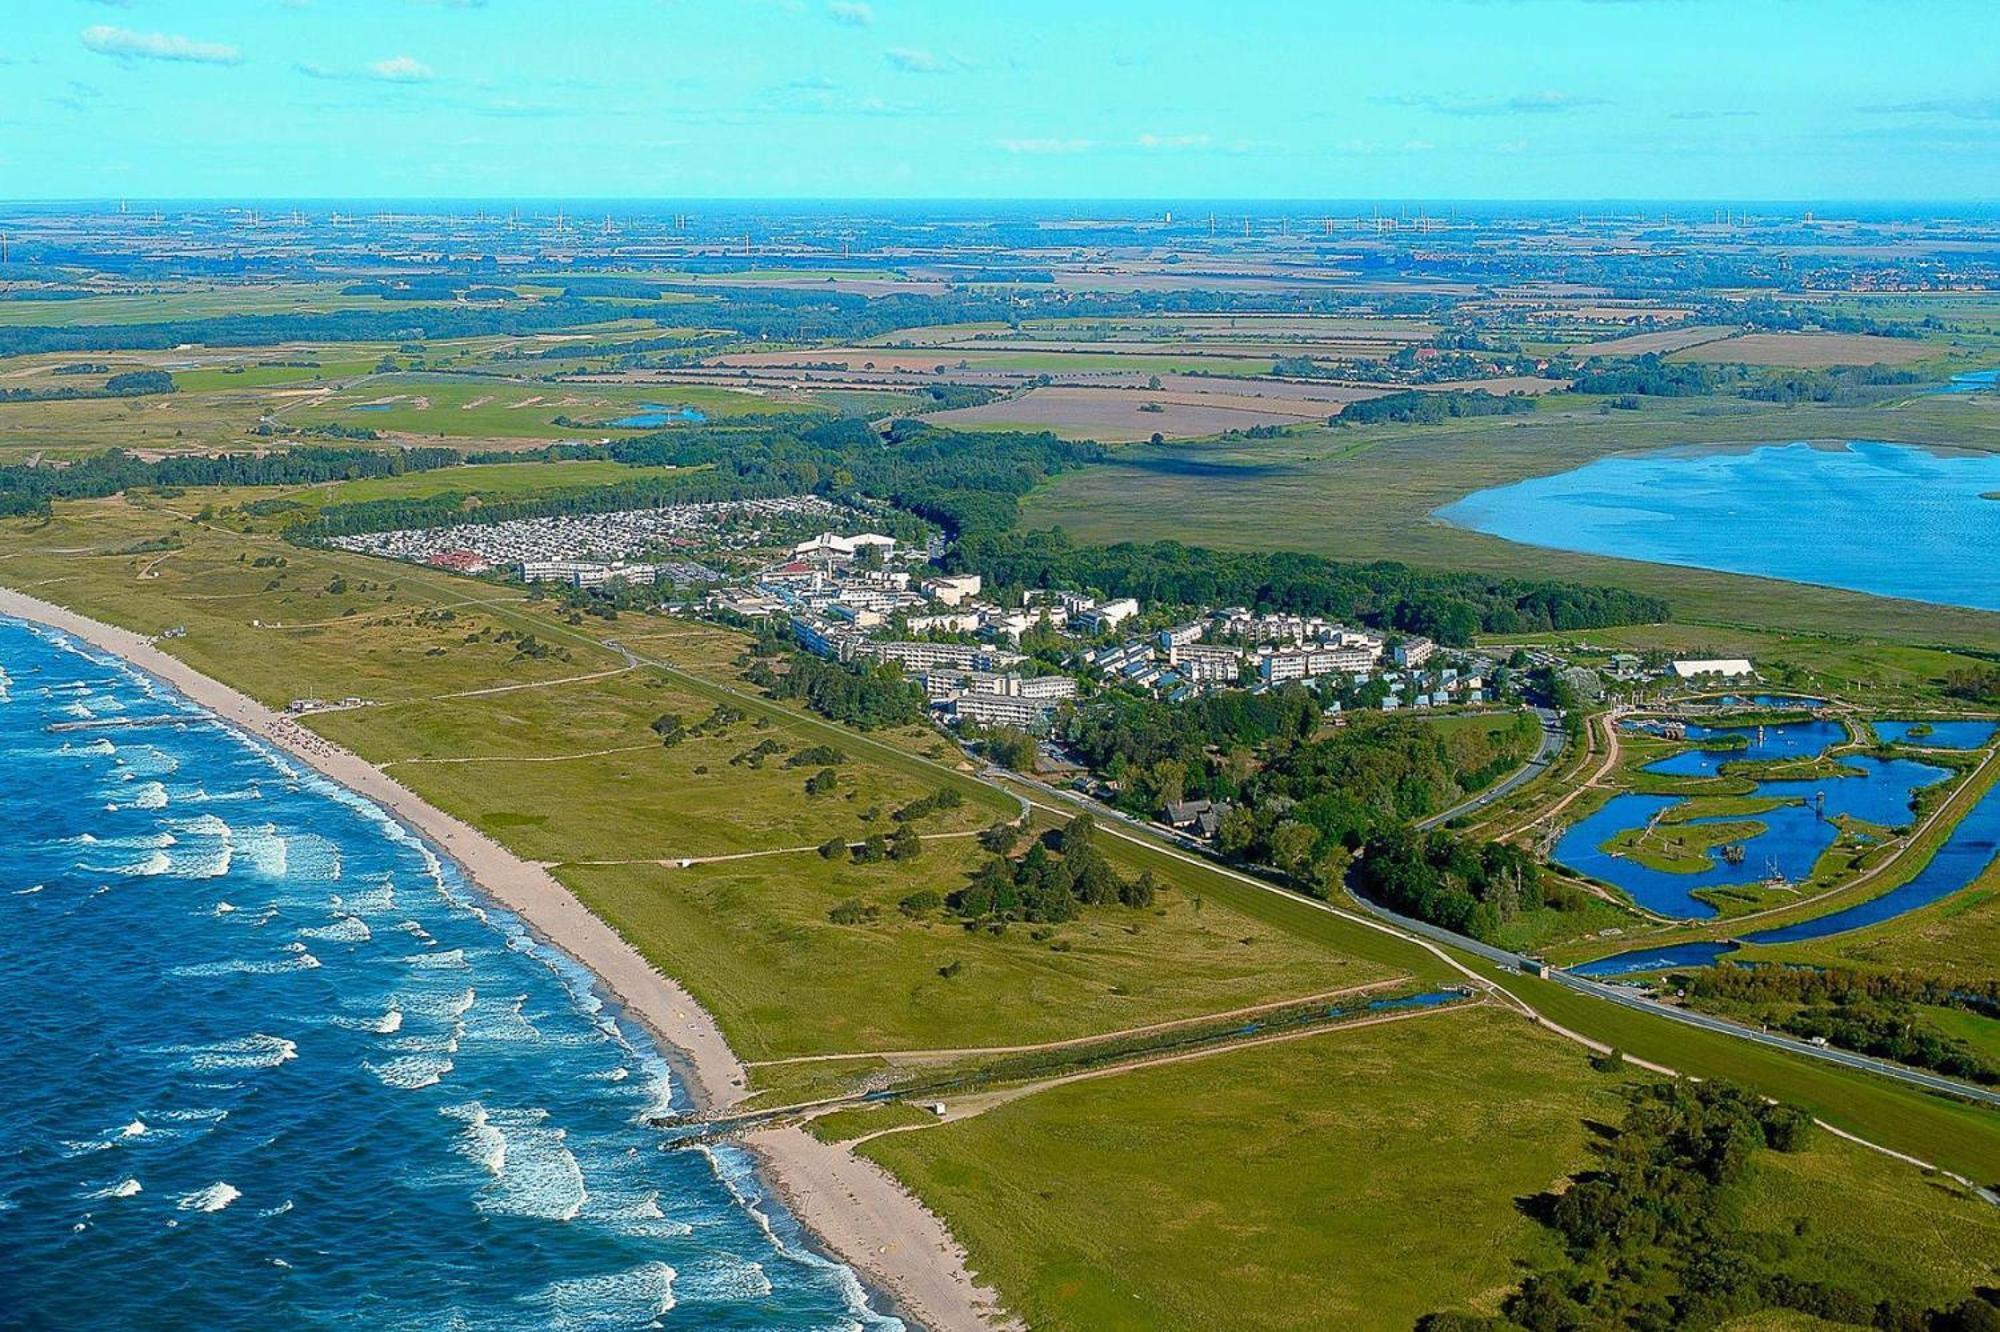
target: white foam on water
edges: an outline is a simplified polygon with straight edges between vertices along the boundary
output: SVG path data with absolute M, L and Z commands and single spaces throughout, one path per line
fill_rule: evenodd
M 693 1147 L 709 1161 L 717 1177 L 743 1212 L 751 1218 L 778 1254 L 800 1266 L 831 1273 L 841 1290 L 850 1314 L 857 1320 L 857 1325 L 887 1329 L 901 1329 L 905 1327 L 901 1320 L 879 1314 L 869 1307 L 865 1289 L 851 1268 L 825 1258 L 808 1248 L 792 1245 L 777 1234 L 768 1215 L 762 1208 L 763 1196 L 756 1186 L 755 1168 L 739 1153 L 732 1152 L 726 1157 L 704 1143 Z
M 407 965 L 416 969 L 439 970 L 460 970 L 468 968 L 463 949 L 452 949 L 444 951 L 406 956 L 401 960 Z
M 762 1264 L 755 1261 L 738 1259 L 725 1255 L 718 1255 L 702 1261 L 699 1265 L 682 1272 L 678 1288 L 683 1298 L 689 1301 L 732 1304 L 753 1303 L 768 1297 L 774 1288 Z
M 112 1185 L 84 1194 L 87 1199 L 120 1199 L 135 1196 L 143 1190 L 138 1179 L 129 1177 Z
M 397 909 L 394 884 L 386 879 L 376 887 L 361 890 L 350 895 L 335 895 L 332 900 L 335 909 L 351 915 L 363 916 L 387 913 Z
M 232 975 L 267 975 L 320 968 L 321 962 L 309 952 L 298 951 L 283 960 L 253 961 L 246 959 L 232 959 L 218 962 L 182 965 L 170 968 L 167 974 L 177 978 L 208 978 Z
M 182 1197 L 177 1205 L 182 1210 L 192 1210 L 206 1213 L 219 1212 L 241 1197 L 240 1191 L 226 1182 L 219 1182 Z
M 122 806 L 112 805 L 106 807 L 114 812 L 121 809 L 134 810 L 156 810 L 166 808 L 169 803 L 169 797 L 165 787 L 157 781 L 147 781 L 140 784 L 134 789 L 130 803 Z
M 522 1302 L 534 1306 L 547 1326 L 559 1332 L 593 1332 L 656 1326 L 675 1306 L 675 1269 L 656 1259 L 627 1270 L 559 1281 L 523 1298 Z
M 403 1090 L 419 1090 L 435 1085 L 454 1069 L 454 1059 L 448 1054 L 430 1055 L 404 1055 L 379 1063 L 364 1061 L 363 1066 L 386 1086 Z
M 488 1213 L 568 1222 L 578 1216 L 589 1197 L 579 1163 L 566 1144 L 566 1130 L 549 1125 L 544 1109 L 489 1110 L 477 1102 L 445 1111 L 468 1122 L 459 1150 L 484 1166 L 491 1178 L 474 1203 Z
M 162 1046 L 151 1048 L 150 1053 L 180 1056 L 185 1067 L 193 1071 L 246 1070 L 273 1068 L 297 1058 L 297 1046 L 292 1040 L 263 1034 L 253 1035 L 207 1044 Z
M 153 877 L 169 872 L 173 867 L 172 858 L 163 851 L 156 851 L 143 860 L 115 868 L 109 871 L 131 877 Z
M 489 1175 L 498 1178 L 504 1171 L 506 1165 L 507 1139 L 493 1123 L 485 1107 L 477 1101 L 466 1104 L 441 1108 L 440 1113 L 462 1121 L 467 1125 L 460 1135 L 457 1147 L 461 1154 L 481 1165 Z
M 263 877 L 276 879 L 285 877 L 287 869 L 287 842 L 277 832 L 274 825 L 266 824 L 239 832 L 236 839 L 237 860 L 251 871 Z
M 143 1136 L 149 1131 L 148 1127 L 142 1119 L 136 1119 L 120 1130 L 117 1136 L 122 1139 L 130 1139 Z
M 344 943 L 366 943 L 372 938 L 372 933 L 365 922 L 355 916 L 342 916 L 330 925 L 300 929 L 299 934 L 305 938 Z
M 61 1142 L 62 1154 L 66 1159 L 110 1149 L 117 1145 L 116 1140 L 65 1140 Z
M 238 909 L 232 904 L 224 900 L 217 903 L 213 910 L 214 915 L 220 917 L 235 913 Z
M 260 1210 L 258 1216 L 268 1218 L 283 1215 L 293 1210 L 294 1206 L 293 1200 L 287 1198 L 284 1202 L 274 1207 Z M 281 1259 L 274 1258 L 272 1261 L 274 1265 L 289 1268 L 290 1264 Z
M 398 928 L 424 944 L 433 944 L 436 940 L 421 924 L 413 920 L 405 920 L 399 924 Z
M 15 890 L 12 895 L 21 896 L 33 895 L 44 891 L 45 885 L 38 884 L 27 888 Z

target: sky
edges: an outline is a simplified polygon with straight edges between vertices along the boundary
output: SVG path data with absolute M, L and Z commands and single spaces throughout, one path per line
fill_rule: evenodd
M 0 199 L 630 198 L 1995 200 L 2000 188 L 2000 5 L 1990 0 L 1057 0 L 7 0 L 0 30 Z

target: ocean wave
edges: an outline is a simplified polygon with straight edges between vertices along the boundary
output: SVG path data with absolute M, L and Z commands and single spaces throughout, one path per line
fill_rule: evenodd
M 179 1056 L 192 1071 L 247 1070 L 276 1067 L 297 1057 L 296 1042 L 262 1033 L 208 1044 L 184 1044 L 153 1047 L 151 1053 Z
M 309 952 L 300 951 L 283 960 L 254 961 L 240 958 L 208 963 L 188 964 L 170 968 L 167 974 L 177 978 L 209 978 L 232 975 L 268 975 L 320 968 L 321 962 Z
M 122 1199 L 138 1195 L 143 1189 L 138 1179 L 128 1177 L 112 1185 L 86 1193 L 85 1197 L 91 1199 Z
M 401 959 L 405 965 L 418 969 L 443 970 L 460 970 L 468 967 L 463 949 L 456 948 L 439 952 L 410 955 Z
M 570 1222 L 581 1212 L 589 1196 L 579 1162 L 566 1144 L 567 1130 L 547 1124 L 548 1112 L 540 1108 L 489 1110 L 478 1102 L 444 1111 L 468 1123 L 460 1145 L 461 1152 L 482 1164 L 491 1178 L 474 1203 L 483 1211 L 493 1214 Z
M 191 1210 L 209 1213 L 221 1211 L 242 1196 L 239 1190 L 226 1182 L 218 1182 L 182 1197 L 177 1205 L 180 1210 Z
M 454 1058 L 447 1054 L 431 1055 L 404 1055 L 387 1060 L 379 1064 L 365 1061 L 363 1066 L 385 1085 L 402 1090 L 418 1090 L 435 1085 L 455 1068 Z
M 627 1270 L 559 1281 L 523 1298 L 523 1302 L 535 1306 L 548 1326 L 561 1332 L 582 1332 L 639 1327 L 655 1324 L 675 1307 L 675 1269 L 656 1259 Z
M 386 913 L 396 909 L 395 889 L 392 881 L 385 881 L 375 887 L 361 890 L 349 895 L 333 895 L 332 902 L 335 909 L 350 915 L 362 916 Z
M 344 943 L 366 943 L 373 937 L 366 923 L 354 916 L 342 916 L 329 925 L 301 929 L 299 933 L 303 938 Z
M 41 893 L 44 889 L 45 885 L 37 884 L 26 888 L 14 890 L 12 895 L 25 896 Z
M 737 1260 L 724 1254 L 704 1260 L 697 1266 L 684 1270 L 678 1288 L 682 1296 L 688 1300 L 709 1303 L 753 1303 L 767 1298 L 772 1292 L 773 1286 L 762 1264 L 753 1260 Z
M 169 803 L 169 795 L 164 785 L 157 781 L 146 781 L 138 784 L 134 789 L 129 803 L 121 805 L 114 802 L 106 805 L 107 812 L 119 812 L 125 810 L 137 810 L 148 811 L 166 808 Z

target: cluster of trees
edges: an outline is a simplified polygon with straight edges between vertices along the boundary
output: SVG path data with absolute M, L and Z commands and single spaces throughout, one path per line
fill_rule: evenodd
M 514 456 L 546 459 L 595 457 L 639 467 L 671 464 L 680 474 L 639 478 L 610 485 L 573 488 L 487 504 L 467 513 L 467 496 L 460 493 L 329 506 L 314 521 L 294 530 L 300 541 L 370 531 L 641 508 L 668 504 L 814 493 L 835 497 L 867 496 L 889 501 L 902 511 L 944 527 L 947 532 L 1003 531 L 1015 522 L 1020 498 L 1049 475 L 1101 458 L 1101 446 L 1066 442 L 1046 434 L 952 434 L 908 422 L 888 449 L 866 421 L 798 416 L 763 419 L 747 430 L 740 423 L 661 432 L 603 446 L 567 447 Z M 474 454 L 469 461 L 502 461 Z
M 112 375 L 101 388 L 90 388 L 66 386 L 52 389 L 18 388 L 0 389 L 0 402 L 28 402 L 115 398 L 168 394 L 176 391 L 174 380 L 167 371 L 145 370 Z M 78 373 L 65 366 L 55 373 Z
M 136 488 L 294 485 L 426 471 L 460 464 L 460 455 L 450 449 L 428 448 L 389 451 L 345 448 L 319 448 L 268 454 L 174 455 L 149 463 L 115 449 L 63 466 L 0 465 L 0 517 L 46 513 L 52 499 L 97 498 Z
M 1338 426 L 1361 426 L 1389 423 L 1437 424 L 1455 418 L 1534 413 L 1536 405 L 1532 398 L 1519 395 L 1496 396 L 1484 390 L 1427 392 L 1413 390 L 1347 403 L 1328 423 Z
M 1807 1247 L 1810 1217 L 1785 1230 L 1751 1232 L 1741 1225 L 1741 1207 L 1762 1151 L 1798 1152 L 1811 1140 L 1812 1118 L 1801 1108 L 1769 1102 L 1728 1082 L 1674 1082 L 1635 1089 L 1623 1123 L 1602 1154 L 1602 1166 L 1528 1202 L 1525 1209 L 1560 1240 L 1564 1258 L 1533 1273 L 1504 1302 L 1501 1317 L 1443 1313 L 1427 1315 L 1418 1325 L 1420 1332 L 1575 1332 L 1587 1329 L 1670 1329 L 1705 1332 L 1767 1309 L 1786 1309 L 1830 1322 L 1901 1332 L 1987 1332 L 2000 1327 L 2000 1309 L 1991 1291 L 1981 1291 L 1946 1309 L 1926 1309 L 1884 1289 L 1881 1264 L 1862 1259 L 1823 1266 L 1837 1274 L 1820 1280 L 1798 1274 L 1796 1256 Z
M 1953 672 L 1946 677 L 1943 688 L 1947 695 L 1981 704 L 2000 703 L 2000 668 L 1969 668 Z
M 1765 297 L 1724 307 L 1726 320 L 1745 324 L 1751 328 L 1768 331 L 1794 331 L 1815 330 L 1834 333 L 1863 334 L 1894 338 L 1922 338 L 1926 330 L 1941 327 L 1941 322 L 1932 316 L 1917 322 L 1880 320 L 1866 314 L 1839 312 L 1825 306 L 1788 304 Z
M 1130 880 L 1119 875 L 1096 842 L 1096 827 L 1090 815 L 1084 812 L 1060 830 L 1050 830 L 1017 859 L 997 853 L 983 863 L 966 886 L 944 897 L 942 905 L 971 925 L 1001 925 L 1013 921 L 1055 924 L 1075 919 L 1083 907 L 1120 904 L 1136 910 L 1151 907 L 1158 888 L 1149 870 Z M 924 904 L 905 900 L 905 911 L 921 910 Z
M 1785 1032 L 1805 1038 L 1818 1037 L 1840 1047 L 1988 1085 L 2000 1083 L 2000 1068 L 1971 1046 L 1947 1033 L 1925 1017 L 1919 1006 L 1956 1008 L 2000 1017 L 2000 981 L 1950 981 L 1906 973 L 1868 974 L 1837 968 L 1746 967 L 1727 963 L 1675 977 L 1696 1004 L 1759 1009 Z
M 1573 389 L 1579 393 L 1649 397 L 1705 396 L 1717 391 L 1722 373 L 1712 366 L 1691 362 L 1667 362 L 1658 354 L 1650 353 L 1632 358 L 1592 358 L 1577 369 L 1573 376 Z
M 952 553 L 951 564 L 982 575 L 1001 591 L 1071 586 L 1168 605 L 1246 605 L 1262 610 L 1321 615 L 1433 638 L 1448 645 L 1468 645 L 1476 633 L 1513 633 L 1594 628 L 1665 620 L 1671 612 L 1665 600 L 1621 589 L 1551 581 L 1502 578 L 1484 574 L 1423 571 L 1396 562 L 1344 563 L 1297 552 L 1221 552 L 1171 541 L 1080 547 L 1059 531 L 967 535 Z
M 796 650 L 780 660 L 784 670 L 774 669 L 773 658 L 757 657 L 745 677 L 774 698 L 803 700 L 818 715 L 865 730 L 914 724 L 924 718 L 926 698 L 921 690 L 891 663 L 847 665 L 830 661 Z
M 1481 940 L 1492 941 L 1506 924 L 1525 913 L 1543 909 L 1576 910 L 1588 903 L 1586 895 L 1544 875 L 1536 859 L 1524 849 L 1497 842 L 1474 843 L 1441 831 L 1421 832 L 1406 826 L 1383 830 L 1369 839 L 1350 879 L 1357 892 L 1397 912 Z
M 1741 391 L 1741 396 L 1746 399 L 1792 405 L 1800 403 L 1833 403 L 1844 404 L 1865 401 L 1874 396 L 1869 390 L 1889 386 L 1906 386 L 1925 382 L 1925 377 L 1914 372 L 1881 365 L 1836 367 L 1808 370 L 1787 370 L 1768 373 Z
M 1320 700 L 1309 690 L 1293 683 L 1262 694 L 1223 691 L 1179 706 L 1126 694 L 1106 695 L 1071 715 L 1065 735 L 1074 753 L 1119 786 L 1118 804 L 1136 814 L 1154 816 L 1165 803 L 1198 798 L 1229 803 L 1216 835 L 1219 851 L 1270 864 L 1322 894 L 1337 889 L 1353 853 L 1380 832 L 1447 808 L 1525 760 L 1538 743 L 1539 725 L 1528 713 L 1501 730 L 1445 729 L 1413 717 L 1365 717 L 1320 739 Z

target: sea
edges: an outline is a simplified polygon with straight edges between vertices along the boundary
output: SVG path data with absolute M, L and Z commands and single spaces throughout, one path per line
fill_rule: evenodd
M 688 1107 L 671 1066 L 575 965 L 479 894 L 450 863 L 380 809 L 212 717 L 164 685 L 55 632 L 0 618 L 0 1187 L 0 1328 L 352 1328 L 479 1332 L 488 1329 L 897 1329 L 848 1268 L 818 1253 L 736 1148 L 669 1150 L 647 1119 Z
M 1940 452 L 1874 441 L 1828 448 L 1799 443 L 1734 450 L 1675 449 L 1600 459 L 1574 470 L 1478 492 L 1438 510 L 1435 516 L 1459 526 L 1534 546 L 1765 577 L 1984 610 L 2000 610 L 2000 562 L 1988 557 L 2000 544 L 2000 455 Z

